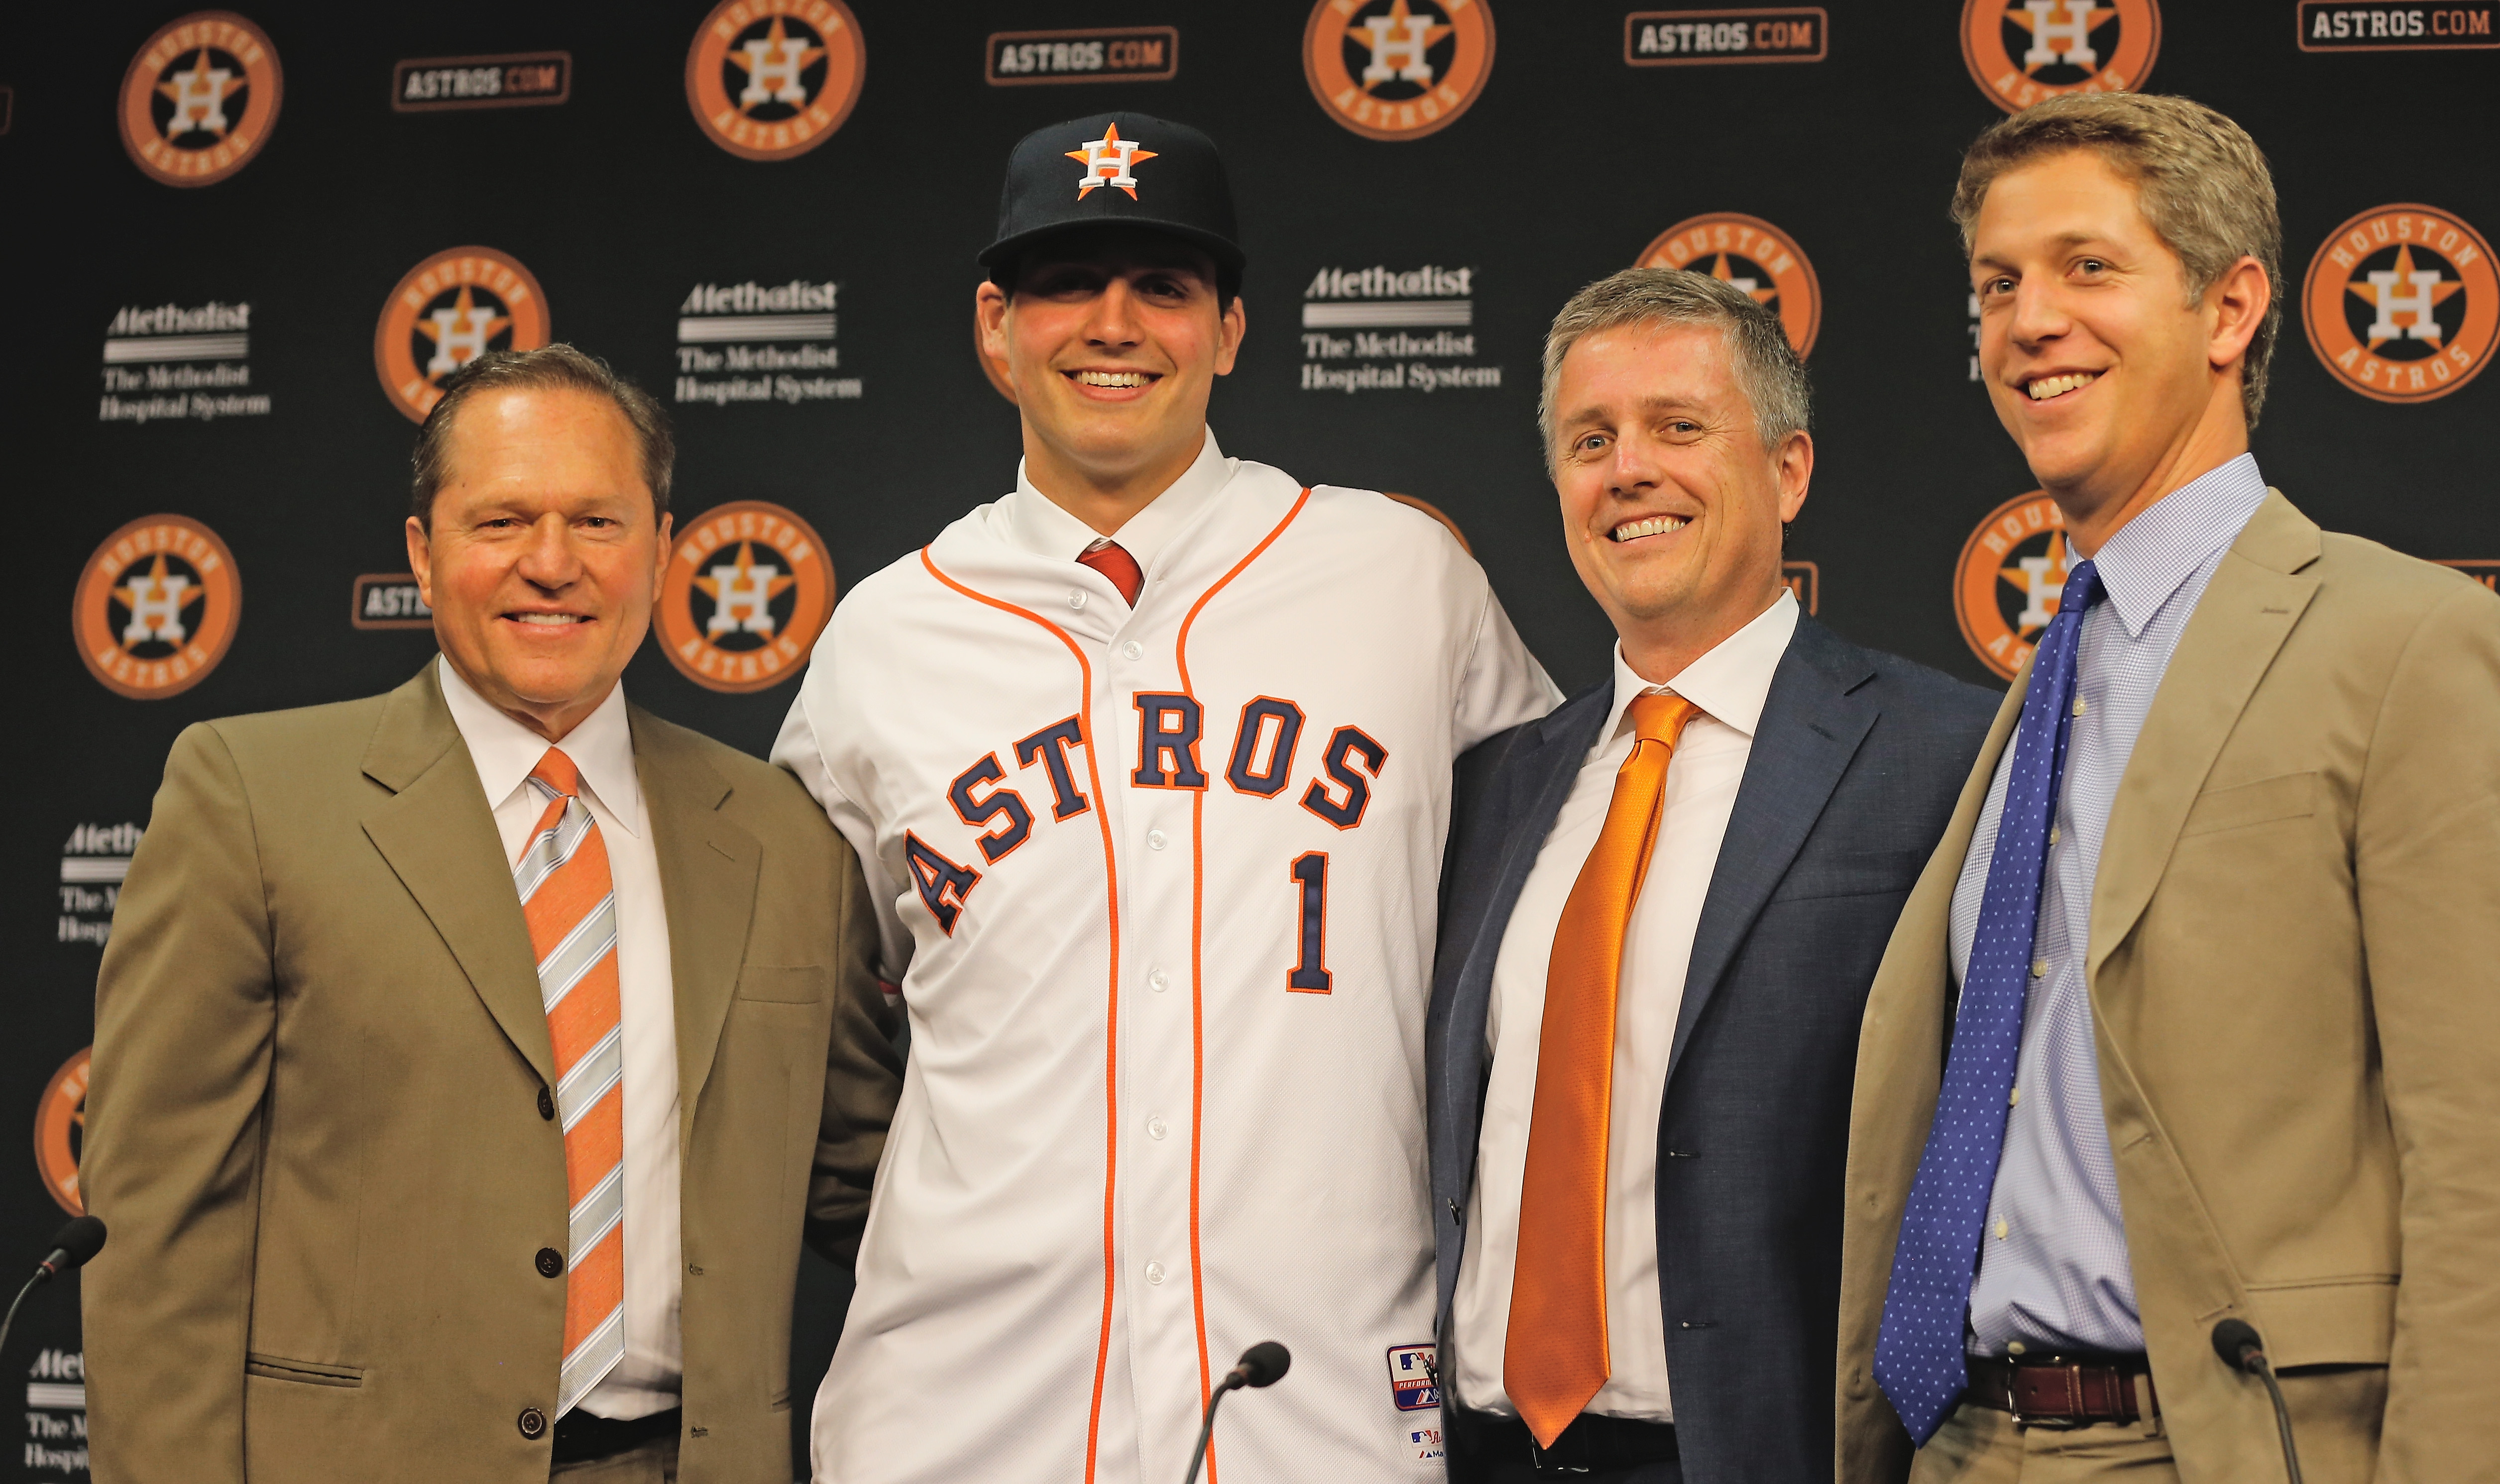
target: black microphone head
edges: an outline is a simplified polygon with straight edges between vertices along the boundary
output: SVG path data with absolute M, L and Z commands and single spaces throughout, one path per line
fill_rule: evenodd
M 2212 1342 L 2217 1352 L 2225 1363 L 2238 1371 L 2249 1371 L 2247 1355 L 2252 1349 L 2262 1354 L 2263 1346 L 2258 1331 L 2245 1321 L 2237 1318 L 2228 1318 L 2218 1323 L 2212 1333 Z
M 1252 1345 L 1241 1355 L 1238 1368 L 1250 1387 L 1266 1387 L 1286 1375 L 1291 1364 L 1291 1356 L 1288 1348 L 1272 1339 Z
M 88 1213 L 72 1219 L 56 1232 L 52 1242 L 52 1247 L 66 1255 L 59 1266 L 62 1271 L 80 1268 L 95 1256 L 105 1244 L 107 1236 L 106 1224 L 99 1218 Z

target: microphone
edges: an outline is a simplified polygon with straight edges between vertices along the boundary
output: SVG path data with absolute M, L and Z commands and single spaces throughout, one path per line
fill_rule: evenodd
M 1291 1352 L 1279 1342 L 1268 1340 L 1252 1345 L 1242 1355 L 1237 1365 L 1221 1379 L 1207 1401 L 1202 1427 L 1183 1484 L 1196 1484 L 1211 1441 L 1212 1427 L 1218 1406 L 1227 1393 L 1243 1387 L 1264 1388 L 1283 1377 L 1291 1366 Z
M 2288 1484 L 2304 1484 L 2286 1404 L 2257 1330 L 2243 1320 L 2231 1317 L 2217 1324 L 2211 1336 L 2216 1353 L 2233 1370 L 2257 1376 L 2265 1385 L 2275 1412 Z
M 0 1317 L 0 1345 L 4 1345 L 19 1307 L 30 1293 L 62 1273 L 80 1268 L 94 1257 L 105 1244 L 108 1230 L 102 1220 L 89 1214 L 73 1218 L 54 1234 L 50 1250 L 9 1306 L 5 1317 Z

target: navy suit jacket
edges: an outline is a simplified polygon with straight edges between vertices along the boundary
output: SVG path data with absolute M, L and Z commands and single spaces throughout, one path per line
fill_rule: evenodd
M 1696 930 L 1660 1115 L 1657 1224 L 1662 1310 L 1682 1468 L 1689 1484 L 1829 1480 L 1846 1143 L 1861 1010 L 1897 915 L 1944 829 L 1998 704 L 1996 694 L 1888 655 L 1857 647 L 1802 616 L 1772 681 Z M 1439 1327 L 1446 1340 L 1474 1174 L 1486 1077 L 1485 1034 L 1495 962 L 1519 894 L 1612 705 L 1611 677 L 1540 719 L 1487 740 L 1462 760 L 1428 1038 L 1430 1134 L 1438 1261 Z

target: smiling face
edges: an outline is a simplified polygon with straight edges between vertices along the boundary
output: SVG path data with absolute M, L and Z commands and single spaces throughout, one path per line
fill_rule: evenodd
M 1592 332 L 1570 344 L 1556 380 L 1553 462 L 1565 539 L 1576 569 L 1623 637 L 1626 660 L 1642 677 L 1661 683 L 1766 610 L 1781 591 L 1781 525 L 1794 517 L 1806 499 L 1812 465 L 1812 439 L 1800 431 L 1764 449 L 1725 332 L 1714 324 L 1642 323 Z
M 2263 271 L 2246 257 L 2204 294 L 2192 293 L 2184 265 L 2142 213 L 2136 185 L 2092 149 L 2056 152 L 2009 171 L 1990 182 L 1973 226 L 1972 281 L 1980 303 L 1980 367 L 1993 407 L 2043 486 L 2062 507 L 2088 550 L 2153 499 L 2247 449 L 2247 430 L 2240 390 L 2240 362 L 2266 302 Z
M 572 390 L 514 389 L 482 393 L 461 407 L 448 438 L 450 479 L 435 495 L 430 531 L 412 517 L 406 528 L 410 558 L 444 653 L 456 671 L 488 701 L 556 742 L 604 701 L 646 633 L 671 531 L 643 479 L 637 438 L 623 413 L 603 397 Z
M 1220 305 L 1215 265 L 1207 255 L 1168 235 L 1105 228 L 1043 241 L 1019 263 L 1012 297 L 987 282 L 977 291 L 976 315 L 985 354 L 1005 364 L 1023 420 L 1028 471 L 1037 488 L 1061 500 L 1085 493 L 1140 505 L 1184 471 L 1201 446 L 1213 378 L 1232 371 L 1245 324 L 1239 301 Z

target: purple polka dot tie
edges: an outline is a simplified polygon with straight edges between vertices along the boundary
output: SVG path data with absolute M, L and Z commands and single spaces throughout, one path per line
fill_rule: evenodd
M 2086 560 L 2071 568 L 2056 614 L 2039 644 L 2014 744 L 2014 756 L 1935 1114 L 1905 1209 L 1876 1347 L 1875 1377 L 1916 1442 L 1925 1444 L 1969 1384 L 1964 1340 L 1968 1302 L 1986 1212 L 1997 1170 L 2017 1067 L 2050 829 L 2073 712 L 2080 633 L 2088 607 L 2103 594 L 2093 564 Z

